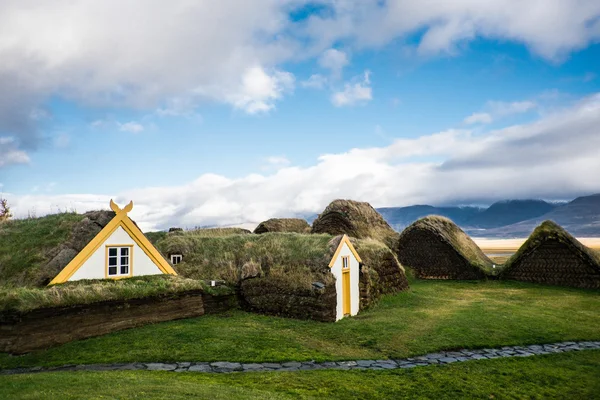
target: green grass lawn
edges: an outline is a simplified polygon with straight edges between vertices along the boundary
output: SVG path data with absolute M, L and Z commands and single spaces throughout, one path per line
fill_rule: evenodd
M 71 343 L 21 356 L 0 355 L 0 368 L 91 363 L 171 361 L 287 361 L 400 358 L 445 349 L 492 347 L 544 343 L 572 340 L 600 340 L 600 292 L 552 287 L 514 282 L 493 281 L 483 282 L 413 281 L 410 291 L 386 297 L 377 305 L 355 317 L 344 319 L 334 324 L 263 316 L 236 310 L 222 314 L 156 324 Z
M 210 399 L 298 399 L 311 398 L 352 399 L 396 399 L 400 398 L 455 399 L 475 398 L 480 399 L 587 399 L 598 398 L 600 391 L 600 351 L 584 351 L 526 358 L 497 359 L 403 370 L 379 371 L 326 371 L 214 374 L 160 372 L 142 371 L 98 372 L 63 372 L 0 376 L 0 399 L 80 399 L 84 398 L 155 399 L 203 398 Z

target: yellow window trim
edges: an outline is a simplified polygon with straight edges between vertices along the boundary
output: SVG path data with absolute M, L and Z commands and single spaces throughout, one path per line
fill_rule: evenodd
M 362 261 L 362 260 L 358 254 L 354 247 L 350 241 L 348 235 L 344 234 L 331 260 L 329 264 L 330 268 L 334 266 L 336 260 L 343 246 L 343 244 L 346 244 L 359 263 L 363 262 Z
M 133 204 L 132 200 L 125 208 L 121 209 L 110 199 L 110 208 L 117 214 L 73 259 L 48 285 L 66 282 L 119 227 L 123 228 L 135 242 L 161 271 L 166 274 L 178 275 L 171 266 L 145 236 L 127 215 L 133 208 Z M 130 268 L 133 269 L 133 265 L 130 261 Z
M 117 279 L 128 278 L 133 276 L 133 249 L 134 245 L 130 244 L 105 244 L 105 279 Z M 129 273 L 126 275 L 108 275 L 108 252 L 109 248 L 115 248 L 113 247 L 120 248 L 125 247 L 129 247 Z M 118 263 L 118 268 L 120 267 L 120 263 Z M 116 256 L 120 258 L 120 255 Z
M 347 260 L 347 269 L 351 268 L 350 267 L 350 256 L 344 256 L 340 257 L 342 258 L 342 269 L 344 269 L 344 260 Z

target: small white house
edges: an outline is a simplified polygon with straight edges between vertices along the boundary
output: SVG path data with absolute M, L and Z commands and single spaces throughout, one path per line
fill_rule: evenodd
M 160 253 L 149 241 L 137 226 L 127 215 L 133 208 L 133 201 L 121 210 L 111 199 L 110 206 L 116 215 L 67 265 L 49 284 L 54 284 L 85 279 L 118 279 L 137 276 L 167 274 L 177 275 L 171 266 Z
M 362 260 L 351 243 L 347 235 L 344 235 L 341 240 L 329 264 L 332 273 L 336 279 L 337 306 L 336 313 L 336 321 L 348 315 L 352 316 L 358 314 L 360 305 L 360 295 L 359 282 L 360 264 Z

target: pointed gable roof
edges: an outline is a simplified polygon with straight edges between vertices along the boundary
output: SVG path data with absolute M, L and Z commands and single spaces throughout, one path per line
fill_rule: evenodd
M 362 261 L 356 250 L 350 241 L 348 235 L 344 234 L 341 239 L 337 248 L 329 264 L 330 269 L 335 264 L 335 260 L 336 260 L 344 244 L 347 244 L 350 250 L 355 257 L 358 261 L 360 264 Z
M 133 221 L 126 215 L 133 209 L 133 200 L 121 210 L 111 199 L 110 202 L 110 208 L 115 212 L 115 216 L 60 272 L 50 283 L 49 285 L 66 282 L 112 234 L 116 230 L 120 227 L 125 231 L 144 252 L 161 271 L 166 274 L 177 275 L 171 266 L 145 236 Z

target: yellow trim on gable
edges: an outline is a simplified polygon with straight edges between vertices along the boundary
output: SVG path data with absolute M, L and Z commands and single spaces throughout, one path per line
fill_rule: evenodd
M 350 250 L 360 264 L 362 260 L 358 254 L 354 247 L 350 241 L 348 235 L 344 234 L 329 264 L 330 269 L 335 264 L 335 260 L 336 260 L 342 248 L 344 243 L 347 244 Z
M 165 258 L 160 253 L 145 236 L 138 227 L 134 224 L 132 220 L 127 217 L 123 222 L 123 229 L 131 236 L 134 241 L 144 252 L 162 272 L 166 274 L 177 275 L 175 271 Z
M 67 266 L 66 265 L 48 285 L 66 282 L 114 232 L 118 227 L 122 227 L 134 241 L 163 273 L 167 274 L 178 275 L 170 265 L 158 251 L 149 241 L 140 230 L 126 214 L 133 208 L 133 201 L 121 210 L 111 199 L 110 205 L 112 210 L 116 213 L 115 217 L 75 256 Z M 133 265 L 130 260 L 130 267 L 133 271 Z

